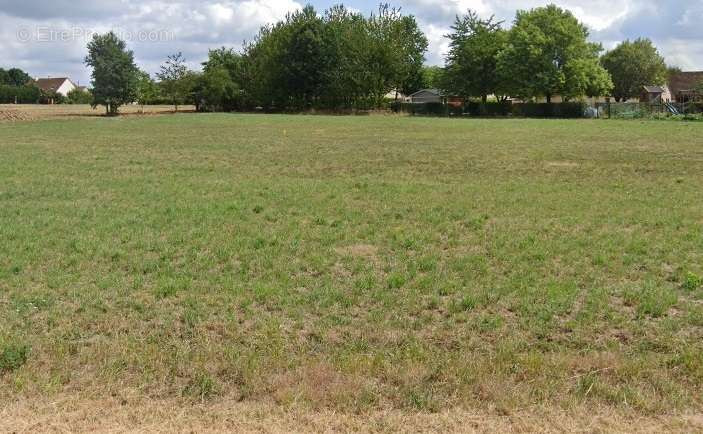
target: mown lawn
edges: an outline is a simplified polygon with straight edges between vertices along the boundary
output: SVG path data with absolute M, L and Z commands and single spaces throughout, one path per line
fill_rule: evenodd
M 628 408 L 648 415 L 703 410 L 703 124 L 625 121 L 467 120 L 408 118 L 238 115 L 180 115 L 143 118 L 58 120 L 0 125 L 0 399 L 71 395 L 116 397 L 131 389 L 146 397 L 212 401 L 231 399 L 354 413 L 383 408 L 430 412 L 459 407 L 505 412 L 533 406 Z

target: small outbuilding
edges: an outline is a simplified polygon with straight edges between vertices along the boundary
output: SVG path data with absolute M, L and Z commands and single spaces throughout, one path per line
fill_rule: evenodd
M 670 97 L 669 93 L 667 89 L 661 86 L 643 86 L 642 93 L 640 98 L 640 102 L 644 103 L 653 104 L 661 104 L 666 102 L 670 102 Z

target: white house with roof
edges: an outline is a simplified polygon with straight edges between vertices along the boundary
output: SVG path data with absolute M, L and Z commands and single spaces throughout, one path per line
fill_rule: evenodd
M 78 88 L 79 87 L 68 78 L 63 77 L 61 78 L 40 78 L 35 80 L 33 84 L 46 94 L 58 94 L 67 97 L 70 92 Z

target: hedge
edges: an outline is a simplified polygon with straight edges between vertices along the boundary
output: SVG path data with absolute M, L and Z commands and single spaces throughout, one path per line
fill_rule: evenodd
M 579 118 L 584 117 L 588 104 L 581 102 L 566 102 L 562 103 L 525 103 L 513 105 L 513 112 L 514 116 L 544 118 Z
M 512 101 L 496 102 L 495 101 L 483 103 L 471 101 L 464 105 L 464 113 L 473 116 L 490 116 L 488 117 L 507 116 L 512 114 Z
M 548 103 L 518 103 L 514 104 L 510 101 L 500 102 L 490 102 L 484 103 L 469 101 L 462 107 L 455 107 L 438 103 L 432 103 L 416 104 L 404 103 L 400 105 L 400 111 L 414 115 L 445 116 L 505 117 L 510 116 L 534 118 L 583 118 L 589 105 L 582 102 Z
M 12 104 L 16 103 L 21 104 L 33 104 L 39 102 L 41 95 L 41 91 L 37 88 L 33 86 L 19 86 L 0 85 L 0 104 Z

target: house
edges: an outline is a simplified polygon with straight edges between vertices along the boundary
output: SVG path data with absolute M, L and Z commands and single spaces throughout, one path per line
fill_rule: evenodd
M 47 95 L 57 94 L 66 97 L 72 91 L 79 87 L 69 79 L 70 78 L 39 78 L 32 83 Z
M 671 75 L 668 86 L 670 90 L 672 99 L 673 100 L 680 103 L 692 102 L 703 102 L 703 94 L 696 89 L 703 83 L 703 71 L 692 71 L 690 72 L 676 72 Z
M 424 89 L 419 91 L 412 94 L 406 98 L 406 102 L 413 104 L 438 103 L 444 103 L 444 97 L 438 89 Z

